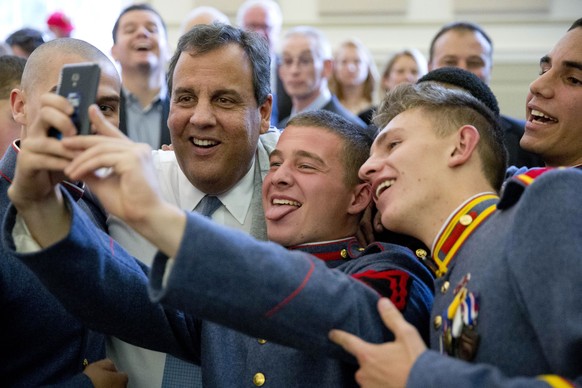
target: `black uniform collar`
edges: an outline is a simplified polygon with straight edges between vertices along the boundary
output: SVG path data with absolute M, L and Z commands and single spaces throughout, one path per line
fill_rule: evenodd
M 360 246 L 355 237 L 351 237 L 343 239 L 323 242 L 303 244 L 287 248 L 291 250 L 300 250 L 311 254 L 326 262 L 331 262 L 339 260 L 349 260 L 358 257 L 363 250 Z

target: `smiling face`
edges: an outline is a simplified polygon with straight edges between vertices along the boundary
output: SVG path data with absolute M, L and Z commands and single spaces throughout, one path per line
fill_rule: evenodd
M 116 33 L 116 41 L 113 46 L 111 51 L 114 59 L 119 62 L 122 68 L 151 69 L 159 69 L 163 71 L 169 56 L 166 32 L 163 25 L 158 15 L 151 11 L 145 10 L 131 10 L 120 17 L 118 29 Z
M 527 99 L 526 114 L 527 120 L 524 134 L 519 144 L 523 149 L 540 154 L 548 166 L 574 166 L 582 163 L 582 28 L 575 28 L 567 33 L 556 45 L 548 55 L 540 61 L 541 73 L 539 77 L 531 83 Z
M 278 142 L 276 150 L 270 155 L 270 170 L 263 182 L 263 203 L 269 239 L 285 246 L 293 246 L 310 242 L 328 241 L 355 235 L 358 223 L 358 215 L 365 207 L 369 201 L 368 195 L 363 204 L 353 202 L 361 185 L 350 188 L 346 182 L 346 169 L 342 160 L 343 140 L 336 134 L 318 127 L 305 127 L 290 125 L 283 132 Z
M 168 125 L 171 131 L 172 142 L 180 167 L 193 185 L 207 194 L 219 194 L 229 190 L 248 172 L 257 148 L 259 134 L 268 131 L 272 100 L 270 96 L 260 107 L 255 100 L 251 65 L 247 56 L 241 47 L 235 44 L 230 44 L 202 54 L 193 55 L 188 52 L 182 52 L 177 62 L 173 75 L 171 104 Z
M 376 138 L 373 144 L 370 157 L 360 169 L 360 178 L 371 184 L 373 197 L 381 216 L 382 224 L 389 230 L 407 234 L 422 239 L 417 233 L 420 226 L 432 223 L 430 216 L 434 214 L 433 208 L 445 199 L 442 193 L 450 190 L 445 181 L 448 159 L 451 153 L 451 140 L 455 135 L 454 131 L 448 136 L 438 136 L 430 119 L 419 107 L 402 112 L 389 122 Z

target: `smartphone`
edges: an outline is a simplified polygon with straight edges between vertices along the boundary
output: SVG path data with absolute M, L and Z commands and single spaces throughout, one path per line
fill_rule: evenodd
M 98 64 L 88 62 L 84 63 L 67 64 L 61 69 L 60 78 L 57 90 L 57 94 L 67 98 L 74 108 L 71 118 L 77 129 L 77 135 L 89 135 L 91 132 L 91 126 L 88 114 L 88 109 L 91 104 L 95 103 L 100 77 L 100 68 Z M 49 135 L 61 138 L 60 132 L 53 128 L 51 128 Z

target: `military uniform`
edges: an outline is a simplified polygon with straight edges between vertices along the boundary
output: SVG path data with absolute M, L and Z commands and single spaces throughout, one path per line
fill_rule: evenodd
M 151 274 L 153 299 L 165 303 L 150 303 L 148 296 L 148 272 L 146 267 L 131 257 L 107 236 L 95 230 L 85 216 L 67 197 L 72 213 L 71 232 L 65 239 L 42 251 L 26 254 L 15 254 L 33 270 L 70 310 L 97 329 L 139 346 L 165 352 L 201 364 L 204 385 L 211 387 L 355 387 L 356 360 L 328 339 L 329 329 L 338 328 L 352 332 L 372 342 L 381 343 L 394 338 L 382 322 L 377 310 L 377 302 L 381 294 L 391 298 L 411 322 L 421 329 L 427 327 L 432 303 L 432 276 L 407 248 L 386 244 L 376 244 L 363 251 L 350 239 L 324 244 L 312 244 L 288 250 L 276 244 L 256 241 L 243 232 L 222 227 L 196 214 L 189 214 L 184 238 L 165 287 L 161 287 L 167 259 L 160 255 L 155 259 Z M 12 231 L 16 213 L 11 209 L 5 224 L 5 246 L 13 251 Z M 307 254 L 301 250 L 311 251 L 322 259 Z M 331 271 L 326 262 L 338 269 Z M 89 242 L 86 236 L 96 236 Z
M 423 353 L 412 368 L 407 387 L 445 386 L 457 387 L 482 386 L 540 387 L 547 386 L 564 387 L 582 383 L 582 298 L 582 263 L 578 255 L 582 250 L 582 172 L 572 169 L 553 170 L 537 169 L 514 177 L 507 183 L 501 200 L 490 194 L 483 194 L 469 200 L 450 217 L 435 240 L 432 259 L 429 264 L 437 276 L 431 326 L 431 350 Z M 442 357 L 439 353 L 447 354 L 451 357 Z

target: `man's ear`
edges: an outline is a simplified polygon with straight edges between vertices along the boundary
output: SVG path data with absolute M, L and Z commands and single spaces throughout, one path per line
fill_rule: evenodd
M 333 72 L 333 70 L 334 64 L 332 59 L 325 59 L 323 61 L 322 76 L 327 79 L 329 79 L 331 76 Z
M 462 165 L 467 162 L 476 150 L 480 139 L 480 135 L 477 129 L 471 125 L 464 125 L 458 129 L 455 138 L 454 148 L 449 158 L 448 167 L 456 167 Z
M 117 63 L 118 59 L 118 52 L 119 48 L 115 42 L 111 48 L 110 53 L 111 51 L 111 56 Z
M 369 204 L 371 200 L 372 196 L 372 192 L 370 184 L 366 183 L 361 183 L 356 185 L 352 191 L 353 195 L 352 196 L 351 202 L 348 208 L 348 214 L 358 214 L 364 211 Z
M 24 107 L 25 107 L 25 97 L 23 91 L 20 89 L 14 89 L 11 91 L 10 98 L 11 108 L 14 120 L 21 125 L 27 125 L 26 119 L 26 115 Z
M 259 111 L 261 118 L 260 130 L 260 134 L 264 134 L 269 130 L 272 111 L 273 98 L 271 94 L 269 94 L 266 99 L 264 103 L 259 107 Z

